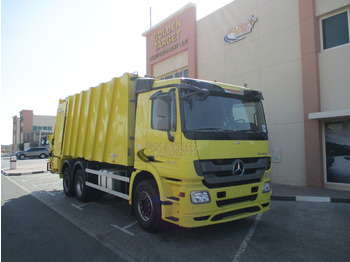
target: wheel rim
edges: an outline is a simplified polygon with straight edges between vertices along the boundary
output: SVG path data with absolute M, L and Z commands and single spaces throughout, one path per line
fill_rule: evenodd
M 64 188 L 64 189 L 67 193 L 70 187 L 70 177 L 69 179 L 68 175 L 65 175 L 63 180 L 64 184 L 63 182 Z
M 149 221 L 151 217 L 153 210 L 153 204 L 150 196 L 147 192 L 143 191 L 142 191 L 139 196 L 138 203 L 138 211 L 140 215 L 141 218 L 145 221 Z
M 83 191 L 83 181 L 81 177 L 79 176 L 77 179 L 76 187 L 76 191 L 79 196 L 81 196 Z

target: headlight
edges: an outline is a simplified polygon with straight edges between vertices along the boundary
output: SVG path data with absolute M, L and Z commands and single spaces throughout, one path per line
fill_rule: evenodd
M 208 191 L 192 191 L 190 195 L 191 196 L 191 200 L 192 204 L 200 204 L 209 203 L 210 201 L 210 196 Z
M 266 193 L 270 192 L 270 181 L 266 182 L 265 182 L 262 189 L 262 193 Z

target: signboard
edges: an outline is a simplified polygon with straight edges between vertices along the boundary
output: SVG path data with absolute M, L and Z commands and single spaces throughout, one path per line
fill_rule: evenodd
M 151 61 L 168 53 L 184 45 L 188 44 L 188 39 L 183 39 L 183 28 L 182 19 L 180 18 L 168 25 L 163 27 L 162 29 L 158 31 L 153 34 L 154 46 L 153 52 L 154 51 L 155 52 L 150 58 Z
M 258 19 L 252 15 L 251 16 L 248 20 L 247 20 L 239 24 L 234 26 L 228 30 L 228 32 L 224 38 L 224 40 L 226 43 L 231 44 L 246 38 L 243 36 L 251 32 L 254 26 Z
M 197 33 L 196 10 L 196 5 L 190 3 L 185 6 L 158 24 L 143 33 L 146 39 L 147 75 L 154 75 L 154 66 L 159 63 L 169 60 L 169 63 L 173 64 L 171 58 L 186 52 L 186 61 L 182 61 L 182 65 L 186 65 L 188 68 L 188 73 L 190 77 L 197 77 Z M 173 67 L 178 69 L 175 64 Z

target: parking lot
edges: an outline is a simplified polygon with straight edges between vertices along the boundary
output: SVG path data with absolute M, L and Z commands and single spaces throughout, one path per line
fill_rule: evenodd
M 272 201 L 270 211 L 261 215 L 224 224 L 192 229 L 181 228 L 170 225 L 161 232 L 154 234 L 147 233 L 138 226 L 135 217 L 129 215 L 129 207 L 127 201 L 106 195 L 99 201 L 88 203 L 81 203 L 74 198 L 67 198 L 62 191 L 62 181 L 57 174 L 46 173 L 16 176 L 2 177 L 21 188 L 92 237 L 128 261 L 348 261 L 350 254 L 349 248 L 350 244 L 350 203 L 321 203 L 278 201 Z

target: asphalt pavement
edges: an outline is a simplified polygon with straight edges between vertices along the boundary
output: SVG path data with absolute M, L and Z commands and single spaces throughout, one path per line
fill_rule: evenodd
M 67 198 L 62 191 L 62 180 L 58 179 L 57 175 L 48 173 L 46 169 L 47 160 L 29 160 L 17 161 L 17 167 L 14 171 L 9 169 L 9 159 L 2 161 L 2 179 L 13 183 L 18 187 L 13 187 L 3 184 L 2 198 L 5 202 L 4 208 L 13 208 L 13 212 L 9 209 L 2 215 L 13 215 L 21 211 L 16 205 L 37 206 L 43 217 L 45 212 L 40 210 L 42 206 L 32 202 L 29 195 L 35 198 L 94 239 L 96 243 L 102 244 L 101 248 L 106 247 L 120 258 L 133 261 L 238 261 L 345 261 L 349 256 L 349 239 L 347 233 L 350 227 L 348 218 L 350 214 L 350 192 L 334 190 L 299 187 L 276 184 L 272 184 L 272 199 L 270 211 L 260 215 L 228 223 L 203 228 L 187 229 L 172 226 L 157 234 L 149 234 L 141 229 L 137 224 L 134 217 L 129 216 L 128 203 L 122 199 L 112 198 L 107 195 L 100 201 L 89 203 L 81 203 L 74 198 Z M 42 220 L 31 228 L 21 228 L 17 236 L 25 232 L 29 242 L 38 240 L 31 236 L 32 232 L 46 227 L 40 227 Z M 25 241 L 17 241 L 12 234 L 11 240 L 7 247 L 9 251 L 18 245 L 25 246 Z M 58 234 L 58 238 L 70 240 L 69 234 L 55 232 L 52 236 Z M 26 190 L 16 197 L 10 195 L 21 189 Z M 58 248 L 59 251 L 72 245 L 71 243 Z M 23 215 L 31 213 L 37 214 L 33 211 L 24 211 Z M 35 254 L 40 256 L 40 247 Z M 6 228 L 13 230 L 15 226 L 10 226 Z M 15 255 L 9 261 L 16 261 Z M 47 221 L 57 221 L 53 217 Z M 67 228 L 63 224 L 59 228 Z M 80 248 L 76 254 L 79 256 Z M 56 253 L 57 258 L 62 258 Z
M 1 246 L 1 261 L 5 262 L 26 261 L 30 262 L 45 261 L 56 262 L 63 261 L 100 262 L 121 261 L 125 261 L 123 258 L 100 243 L 95 239 L 90 237 L 83 231 L 48 207 L 37 199 L 28 194 L 26 191 L 6 179 L 1 179 L 2 185 L 2 198 L 1 219 L 2 223 Z

